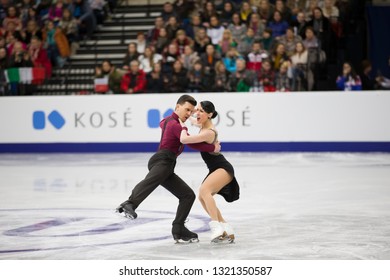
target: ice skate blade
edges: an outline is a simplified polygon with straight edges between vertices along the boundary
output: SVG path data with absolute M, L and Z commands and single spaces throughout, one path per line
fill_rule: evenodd
M 219 235 L 221 236 L 216 237 L 211 240 L 211 243 L 221 243 L 225 240 L 223 235 Z
M 198 243 L 199 241 L 199 239 L 197 238 L 192 238 L 188 240 L 178 239 L 173 239 L 175 240 L 175 244 L 183 244 Z
M 137 216 L 134 216 L 125 212 L 124 215 L 125 217 L 132 220 L 136 219 Z
M 229 243 L 235 243 L 234 240 L 235 242 L 235 238 L 234 234 L 230 234 L 232 235 L 227 235 L 224 237 L 226 242 Z

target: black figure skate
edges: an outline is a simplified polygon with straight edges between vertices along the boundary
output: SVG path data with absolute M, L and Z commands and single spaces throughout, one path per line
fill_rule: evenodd
M 116 212 L 120 213 L 124 213 L 125 217 L 131 219 L 135 219 L 137 218 L 137 214 L 134 210 L 134 209 L 133 205 L 128 201 L 130 200 L 127 200 L 121 204 L 116 208 Z
M 185 227 L 184 225 L 180 224 L 173 224 L 172 231 L 172 233 L 173 237 L 177 244 L 178 243 L 190 243 L 199 242 L 198 236 L 196 233 L 192 232 Z

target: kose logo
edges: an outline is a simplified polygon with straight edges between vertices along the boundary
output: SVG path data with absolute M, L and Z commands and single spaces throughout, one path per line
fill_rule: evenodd
M 173 109 L 169 109 L 165 111 L 165 113 L 161 116 L 160 110 L 156 109 L 150 109 L 148 112 L 148 126 L 151 128 L 158 128 L 160 123 L 161 119 L 171 115 L 173 113 Z
M 44 111 L 35 111 L 33 114 L 33 125 L 34 129 L 39 130 L 43 130 L 46 126 L 46 115 Z M 57 129 L 61 129 L 64 126 L 65 122 L 65 120 L 59 112 L 55 110 L 54 110 L 47 116 L 47 120 Z

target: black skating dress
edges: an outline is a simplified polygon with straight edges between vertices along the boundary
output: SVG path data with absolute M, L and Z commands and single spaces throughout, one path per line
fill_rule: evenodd
M 222 188 L 218 193 L 219 194 L 224 197 L 227 202 L 232 202 L 239 199 L 239 185 L 235 177 L 234 172 L 234 168 L 221 153 L 217 153 L 201 152 L 201 156 L 206 164 L 209 170 L 208 174 L 204 180 L 213 172 L 218 169 L 222 168 L 228 172 L 233 178 L 232 181 Z M 213 144 L 217 141 L 217 133 L 214 129 L 210 129 L 216 134 Z

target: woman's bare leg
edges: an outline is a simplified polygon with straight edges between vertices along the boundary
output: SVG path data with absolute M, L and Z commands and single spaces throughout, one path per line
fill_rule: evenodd
M 201 202 L 203 207 L 209 215 L 211 220 L 218 221 L 224 221 L 224 220 L 219 210 L 216 205 L 213 195 L 217 193 L 220 190 L 232 180 L 232 176 L 224 169 L 221 168 L 216 170 L 208 176 L 202 184 L 199 191 L 199 199 Z

